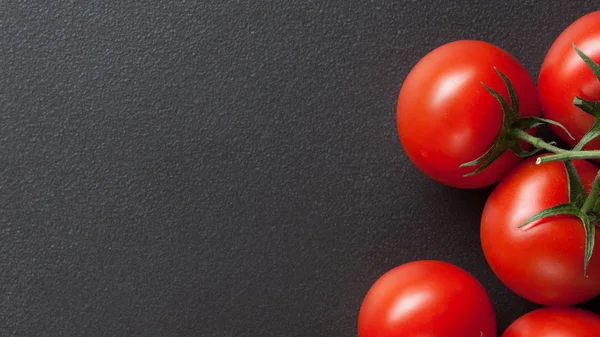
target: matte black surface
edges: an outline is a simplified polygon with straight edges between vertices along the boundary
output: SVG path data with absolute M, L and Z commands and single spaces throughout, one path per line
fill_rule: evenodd
M 515 318 L 535 307 L 510 292 L 496 279 L 483 258 L 478 237 L 479 215 L 490 189 L 472 192 L 443 187 L 420 174 L 403 153 L 396 131 L 395 102 L 403 79 L 420 57 L 441 44 L 458 39 L 482 39 L 499 45 L 519 58 L 535 77 L 547 49 L 562 29 L 578 17 L 599 7 L 595 1 L 364 1 L 360 0 L 266 1 L 208 1 L 5 1 L 0 4 L 0 189 L 0 336 L 354 336 L 360 302 L 373 281 L 393 266 L 416 259 L 440 259 L 457 264 L 475 275 L 487 288 L 497 309 L 500 332 Z

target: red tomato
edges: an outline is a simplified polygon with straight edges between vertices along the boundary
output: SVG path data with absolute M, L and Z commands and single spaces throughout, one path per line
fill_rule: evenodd
M 591 312 L 582 309 L 566 307 L 557 307 L 553 308 L 544 308 L 533 311 L 517 319 L 502 335 L 502 337 L 595 337 L 600 336 L 600 316 Z
M 584 99 L 596 101 L 600 99 L 600 83 L 593 73 L 576 52 L 572 45 L 574 43 L 581 50 L 595 61 L 600 63 L 600 10 L 582 17 L 569 26 L 555 41 L 549 50 L 542 65 L 538 82 L 540 103 L 545 117 L 559 122 L 567 128 L 576 140 L 569 138 L 564 131 L 559 128 L 553 126 L 553 131 L 573 147 L 594 124 L 594 118 L 577 107 L 573 105 L 573 100 L 577 95 Z M 600 149 L 600 138 L 596 138 L 585 147 L 585 149 Z
M 597 245 L 587 270 L 588 278 L 584 277 L 584 261 L 585 231 L 581 220 L 574 216 L 560 215 L 538 220 L 522 228 L 517 228 L 540 211 L 569 201 L 566 169 L 563 162 L 552 162 L 539 165 L 535 164 L 535 157 L 525 161 L 508 175 L 494 190 L 487 201 L 483 212 L 480 232 L 483 250 L 491 268 L 505 285 L 524 298 L 542 305 L 573 305 L 591 299 L 600 293 L 600 253 Z M 598 169 L 587 161 L 574 161 L 575 166 L 588 193 Z M 600 243 L 599 231 L 596 231 L 596 240 Z
M 437 181 L 452 186 L 462 188 L 478 188 L 496 183 L 521 161 L 511 150 L 506 152 L 489 167 L 475 176 L 463 177 L 467 173 L 474 171 L 474 167 L 458 168 L 461 164 L 477 159 L 488 150 L 500 132 L 502 127 L 503 113 L 500 103 L 482 86 L 481 82 L 496 90 L 508 101 L 509 97 L 506 86 L 494 68 L 495 66 L 512 81 L 520 101 L 520 116 L 540 116 L 536 89 L 533 81 L 523 66 L 511 54 L 496 46 L 482 41 L 462 40 L 444 45 L 434 50 L 420 60 L 411 71 L 403 83 L 399 96 L 397 107 L 397 125 L 400 139 L 407 154 L 414 164 L 427 175 Z
M 482 332 L 485 337 L 496 337 L 496 319 L 492 304 L 484 288 L 473 276 L 456 266 L 441 261 L 416 261 L 399 266 L 386 273 L 371 287 L 362 304 L 358 320 L 358 337 L 479 337 Z

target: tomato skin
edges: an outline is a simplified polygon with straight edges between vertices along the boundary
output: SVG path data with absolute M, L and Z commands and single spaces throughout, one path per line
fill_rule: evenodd
M 510 325 L 501 337 L 589 337 L 593 337 L 600 336 L 600 315 L 579 308 L 565 307 L 555 307 L 551 308 L 545 308 L 536 310 L 522 316 Z
M 559 122 L 566 127 L 575 139 L 571 139 L 564 131 L 557 127 L 552 127 L 553 131 L 573 147 L 592 126 L 595 118 L 573 105 L 573 99 L 577 96 L 589 100 L 595 101 L 600 100 L 600 83 L 593 73 L 576 52 L 572 45 L 573 43 L 596 62 L 600 64 L 600 10 L 581 17 L 564 30 L 554 42 L 548 52 L 542 65 L 538 81 L 539 98 L 543 113 L 545 117 Z M 598 137 L 583 148 L 587 149 L 600 149 L 600 139 Z
M 494 272 L 505 285 L 522 297 L 538 304 L 555 306 L 574 305 L 590 299 L 600 294 L 600 254 L 597 244 L 589 265 L 586 278 L 583 271 L 584 261 L 585 231 L 581 221 L 578 217 L 562 215 L 550 217 L 534 222 L 522 228 L 517 227 L 541 210 L 565 203 L 569 201 L 566 170 L 563 162 L 553 162 L 536 165 L 534 157 L 525 161 L 514 170 L 499 184 L 488 198 L 482 215 L 480 236 L 485 257 Z M 575 166 L 588 193 L 598 169 L 587 161 L 574 161 Z M 596 231 L 596 240 L 600 243 L 599 231 Z
M 406 153 L 413 163 L 430 178 L 447 185 L 460 188 L 479 188 L 496 183 L 521 161 L 511 150 L 506 152 L 489 167 L 476 176 L 464 177 L 462 176 L 475 170 L 473 167 L 459 168 L 461 164 L 477 159 L 488 150 L 501 130 L 503 115 L 501 104 L 482 86 L 481 82 L 496 90 L 508 100 L 508 91 L 503 81 L 493 67 L 496 67 L 511 79 L 520 101 L 520 116 L 539 116 L 540 112 L 535 85 L 525 68 L 512 55 L 495 45 L 481 41 L 461 40 L 446 44 L 430 52 L 417 63 L 406 78 L 400 91 L 397 106 L 397 124 L 399 136 Z
M 424 260 L 407 263 L 392 269 L 375 282 L 367 294 L 361 306 L 358 321 L 358 337 L 418 337 L 422 336 L 435 337 L 479 337 L 482 331 L 485 337 L 496 337 L 496 322 L 495 313 L 491 301 L 482 285 L 472 276 L 462 269 L 451 264 L 439 261 Z

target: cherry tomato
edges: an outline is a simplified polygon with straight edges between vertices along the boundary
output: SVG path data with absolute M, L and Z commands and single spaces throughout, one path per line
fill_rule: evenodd
M 566 307 L 557 307 L 553 308 L 544 308 L 533 311 L 517 319 L 502 335 L 502 337 L 592 337 L 600 336 L 600 316 L 591 312 L 582 309 Z
M 482 82 L 500 93 L 505 99 L 509 100 L 508 91 L 505 84 L 494 68 L 495 66 L 512 81 L 520 102 L 519 115 L 524 116 L 539 116 L 540 112 L 535 85 L 525 68 L 511 54 L 496 46 L 482 41 L 462 40 L 444 45 L 430 52 L 417 63 L 406 78 L 400 91 L 397 106 L 397 124 L 400 140 L 408 156 L 415 165 L 428 176 L 441 183 L 460 188 L 477 188 L 487 186 L 497 182 L 521 161 L 511 150 L 506 152 L 490 166 L 477 175 L 466 177 L 464 175 L 473 171 L 474 167 L 458 168 L 461 164 L 477 159 L 489 149 L 502 129 L 503 111 L 501 105 L 483 86 Z
M 542 305 L 573 305 L 591 299 L 600 293 L 600 252 L 596 245 L 587 271 L 588 277 L 584 277 L 584 262 L 585 230 L 581 220 L 575 216 L 559 215 L 538 220 L 522 228 L 517 228 L 540 211 L 555 206 L 569 202 L 569 191 L 567 173 L 563 162 L 553 162 L 536 165 L 535 158 L 530 158 L 513 170 L 495 189 L 486 202 L 482 216 L 480 235 L 485 256 L 494 272 L 505 285 L 524 298 Z M 587 161 L 574 161 L 575 166 L 588 193 L 598 169 Z M 597 230 L 595 239 L 600 243 L 600 238 Z
M 484 288 L 474 277 L 460 268 L 448 263 L 437 261 L 416 261 L 399 266 L 386 273 L 371 287 L 362 304 L 358 320 L 358 333 L 359 337 L 478 337 L 483 333 L 483 337 L 496 337 L 496 319 L 492 304 Z
M 571 24 L 554 42 L 548 52 L 542 65 L 538 82 L 540 104 L 545 117 L 559 122 L 567 128 L 575 139 L 571 139 L 564 131 L 556 127 L 552 127 L 555 132 L 573 147 L 592 126 L 595 118 L 573 105 L 573 101 L 576 96 L 589 100 L 595 101 L 600 100 L 600 83 L 572 46 L 573 42 L 581 50 L 595 61 L 600 63 L 600 10 L 586 15 Z M 586 145 L 585 149 L 600 149 L 600 139 L 596 138 Z

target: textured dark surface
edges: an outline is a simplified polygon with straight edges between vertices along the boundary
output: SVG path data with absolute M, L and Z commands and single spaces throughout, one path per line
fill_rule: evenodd
M 495 277 L 483 258 L 478 237 L 479 216 L 489 190 L 461 191 L 438 185 L 418 172 L 403 153 L 395 128 L 395 101 L 403 78 L 422 55 L 443 43 L 462 38 L 481 39 L 497 44 L 514 54 L 535 77 L 547 49 L 560 31 L 576 18 L 599 7 L 594 1 L 478 1 L 249 1 L 217 0 L 144 2 L 122 1 L 9 1 L 0 3 L 0 159 L 0 336 L 356 336 L 356 319 L 361 300 L 373 281 L 391 267 L 416 259 L 441 259 L 459 265 L 475 275 L 487 288 L 496 306 L 501 331 L 518 316 L 535 307 L 508 291 Z

